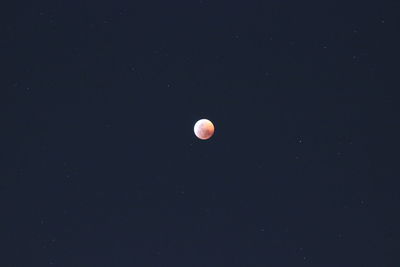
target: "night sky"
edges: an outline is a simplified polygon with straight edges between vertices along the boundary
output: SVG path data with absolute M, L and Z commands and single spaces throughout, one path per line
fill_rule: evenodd
M 0 267 L 7 267 L 215 267 L 316 266 L 339 267 L 397 267 L 400 253 L 399 106 L 397 99 L 399 86 L 400 4 L 395 1 L 277 1 L 215 1 L 207 0 L 165 1 L 60 1 L 16 1 L 3 5 L 0 23 L 1 112 L 0 215 Z M 198 140 L 193 132 L 194 123 L 201 118 L 211 119 L 215 126 L 215 135 L 209 140 Z

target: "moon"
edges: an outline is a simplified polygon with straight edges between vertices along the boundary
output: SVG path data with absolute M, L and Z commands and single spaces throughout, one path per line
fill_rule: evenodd
M 194 126 L 194 132 L 197 137 L 202 140 L 206 140 L 212 137 L 214 133 L 215 129 L 214 125 L 213 124 L 210 120 L 206 119 L 201 119 L 197 121 Z

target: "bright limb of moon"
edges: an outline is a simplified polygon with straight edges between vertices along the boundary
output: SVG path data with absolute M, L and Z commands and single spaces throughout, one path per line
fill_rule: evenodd
M 197 121 L 194 127 L 194 132 L 197 137 L 202 140 L 206 140 L 212 137 L 214 133 L 215 129 L 214 125 L 213 124 L 210 120 L 206 119 L 201 119 Z

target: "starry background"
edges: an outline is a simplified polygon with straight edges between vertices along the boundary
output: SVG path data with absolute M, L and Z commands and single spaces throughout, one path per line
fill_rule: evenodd
M 396 98 L 398 84 L 399 4 L 394 1 L 143 1 L 17 1 L 3 5 L 1 20 L 1 93 L 0 266 L 9 267 L 78 266 L 219 266 L 397 266 L 400 237 L 400 205 L 398 173 L 399 115 Z M 194 122 L 204 117 L 213 121 L 216 127 L 215 137 L 207 141 L 197 140 L 193 133 Z

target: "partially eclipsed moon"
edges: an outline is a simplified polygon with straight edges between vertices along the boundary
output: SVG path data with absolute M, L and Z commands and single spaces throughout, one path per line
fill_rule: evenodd
M 206 119 L 202 119 L 198 121 L 197 121 L 194 127 L 194 132 L 195 134 L 199 139 L 206 140 L 212 137 L 214 133 L 215 129 L 213 123 L 210 121 Z

